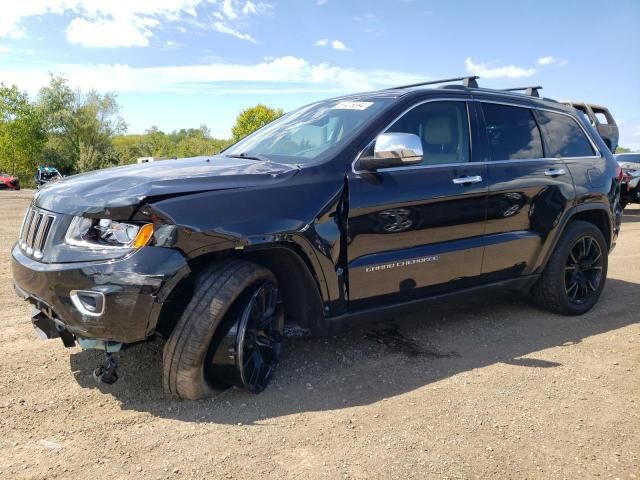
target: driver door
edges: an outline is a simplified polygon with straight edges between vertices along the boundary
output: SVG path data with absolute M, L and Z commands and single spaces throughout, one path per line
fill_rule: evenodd
M 481 239 L 485 229 L 487 198 L 486 164 L 473 162 L 472 139 L 469 124 L 475 124 L 475 119 L 470 119 L 466 99 L 454 100 L 429 100 L 418 104 L 401 116 L 385 132 L 413 133 L 421 138 L 423 150 L 422 162 L 416 165 L 379 169 L 375 171 L 358 171 L 357 166 L 349 173 L 348 262 L 349 308 L 353 310 L 390 301 L 404 301 L 473 284 L 481 272 L 483 249 Z

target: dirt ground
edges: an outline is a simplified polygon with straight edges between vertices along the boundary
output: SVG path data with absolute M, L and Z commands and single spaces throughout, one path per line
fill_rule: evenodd
M 209 401 L 182 402 L 164 396 L 161 385 L 161 346 L 147 343 L 120 353 L 121 379 L 113 386 L 96 386 L 90 371 L 103 359 L 99 352 L 64 348 L 61 342 L 38 340 L 29 322 L 30 307 L 16 297 L 11 287 L 9 256 L 31 193 L 1 193 L 0 200 L 0 478 L 224 478 L 342 478 L 640 478 L 640 207 L 628 208 L 618 246 L 610 257 L 609 279 L 600 303 L 583 317 L 567 318 L 540 311 L 522 297 L 506 292 L 493 292 L 439 304 L 409 316 L 390 318 L 384 323 L 356 326 L 344 337 L 325 339 L 290 339 L 275 381 L 257 397 L 234 388 Z

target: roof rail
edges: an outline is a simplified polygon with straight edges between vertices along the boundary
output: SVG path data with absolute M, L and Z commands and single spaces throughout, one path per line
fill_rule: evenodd
M 401 89 L 422 86 L 439 84 L 444 83 L 448 83 L 462 80 L 464 87 L 471 88 L 478 88 L 478 84 L 476 80 L 480 78 L 479 76 L 467 76 L 463 77 L 460 77 L 437 80 L 406 85 L 394 87 L 390 89 Z
M 544 88 L 541 86 L 528 86 L 530 87 L 525 87 L 511 88 L 503 89 L 503 91 L 525 91 L 525 94 L 531 96 L 540 98 L 539 91 L 540 90 Z

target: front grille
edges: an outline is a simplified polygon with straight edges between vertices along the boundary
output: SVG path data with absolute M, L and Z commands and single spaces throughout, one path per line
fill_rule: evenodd
M 20 235 L 19 242 L 21 248 L 26 254 L 36 259 L 42 259 L 45 245 L 55 219 L 55 215 L 31 207 L 27 212 L 25 217 Z

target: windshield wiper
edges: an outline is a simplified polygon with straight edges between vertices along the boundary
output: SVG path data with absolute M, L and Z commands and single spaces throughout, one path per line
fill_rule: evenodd
M 253 154 L 250 155 L 245 153 L 242 153 L 238 154 L 225 154 L 224 156 L 232 158 L 238 158 L 265 162 L 270 161 L 267 157 L 261 155 Z

